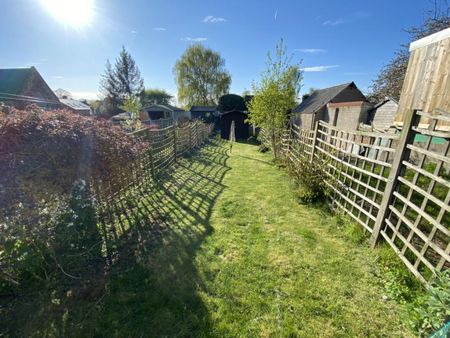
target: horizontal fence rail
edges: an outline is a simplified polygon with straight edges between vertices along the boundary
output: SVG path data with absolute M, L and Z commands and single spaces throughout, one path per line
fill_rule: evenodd
M 440 111 L 430 114 L 415 110 L 405 122 L 401 134 L 344 130 L 332 126 L 322 121 L 317 122 L 314 130 L 302 129 L 295 125 L 271 135 L 267 130 L 261 130 L 260 141 L 272 149 L 274 145 L 289 166 L 298 166 L 300 160 L 306 159 L 320 163 L 326 176 L 325 183 L 329 187 L 331 205 L 341 210 L 355 220 L 371 235 L 370 242 L 373 245 L 382 238 L 388 243 L 412 273 L 425 284 L 436 271 L 450 268 L 450 156 L 449 152 L 450 132 L 435 131 L 438 121 L 450 119 L 450 114 Z M 419 119 L 424 116 L 430 119 L 429 129 L 418 128 Z M 435 147 L 436 138 L 439 138 L 439 147 Z M 417 137 L 426 142 L 414 142 Z

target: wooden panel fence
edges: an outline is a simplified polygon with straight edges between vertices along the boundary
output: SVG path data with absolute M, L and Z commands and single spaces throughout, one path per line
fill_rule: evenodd
M 281 155 L 289 165 L 295 166 L 303 157 L 321 165 L 326 174 L 325 184 L 330 188 L 330 201 L 333 207 L 338 208 L 358 222 L 370 235 L 370 242 L 373 247 L 379 239 L 385 240 L 402 260 L 412 273 L 424 283 L 437 271 L 450 268 L 450 156 L 449 152 L 450 132 L 436 131 L 436 125 L 443 121 L 450 121 L 450 114 L 442 111 L 436 111 L 430 114 L 415 110 L 405 122 L 401 134 L 341 130 L 321 121 L 317 123 L 314 130 L 301 129 L 294 125 L 282 132 L 278 142 L 281 148 Z M 420 117 L 427 117 L 430 122 L 428 130 L 418 129 Z M 420 148 L 414 141 L 417 135 L 426 137 L 426 141 Z M 261 131 L 261 140 L 270 147 L 269 137 L 266 131 Z M 430 146 L 437 137 L 442 141 L 439 149 Z

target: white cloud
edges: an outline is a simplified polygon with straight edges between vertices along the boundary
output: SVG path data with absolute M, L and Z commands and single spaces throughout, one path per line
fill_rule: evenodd
M 151 29 L 154 31 L 166 31 L 167 29 L 163 27 L 156 27 Z
M 346 21 L 342 18 L 339 18 L 335 20 L 327 20 L 323 22 L 323 25 L 328 26 L 334 26 L 339 25 L 345 22 Z
M 303 53 L 316 54 L 322 53 L 325 53 L 326 51 L 325 49 L 313 48 L 306 48 L 304 49 L 295 49 L 293 50 L 299 52 Z
M 134 30 L 129 31 L 133 34 L 138 34 L 138 31 Z
M 301 68 L 302 71 L 307 72 L 324 72 L 330 69 L 340 67 L 339 65 L 322 65 L 320 66 L 316 66 Z
M 213 15 L 208 15 L 210 16 L 206 16 L 203 20 L 204 23 L 223 23 L 227 21 L 225 18 L 212 16 Z
M 55 79 L 63 79 L 64 77 L 65 76 L 57 75 L 53 75 L 55 76 L 51 76 Z
M 207 38 L 203 37 L 194 37 L 196 38 L 190 37 L 185 37 L 181 38 L 182 41 L 189 42 L 202 42 L 207 40 Z
M 278 10 L 276 10 L 274 15 L 274 19 L 276 22 L 278 15 Z
M 323 22 L 323 25 L 328 26 L 336 26 L 344 23 L 348 23 L 352 22 L 356 20 L 361 20 L 365 18 L 370 17 L 372 14 L 368 12 L 364 11 L 356 11 L 344 16 L 333 20 L 327 20 Z

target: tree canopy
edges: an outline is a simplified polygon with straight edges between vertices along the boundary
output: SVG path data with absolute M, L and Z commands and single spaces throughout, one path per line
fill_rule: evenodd
M 286 126 L 291 110 L 295 107 L 297 95 L 299 91 L 302 78 L 302 74 L 298 64 L 292 64 L 292 57 L 286 55 L 286 49 L 282 39 L 276 47 L 274 58 L 269 52 L 267 56 L 267 62 L 266 69 L 261 76 L 260 83 L 253 83 L 253 90 L 254 96 L 248 106 L 250 112 L 248 121 L 268 131 L 271 139 L 272 147 L 275 157 L 277 157 L 277 132 Z
M 147 104 L 159 104 L 166 105 L 171 104 L 173 99 L 174 99 L 173 95 L 162 89 L 154 88 L 149 88 L 144 90 L 141 94 L 141 100 L 142 104 L 146 105 Z
M 408 45 L 402 45 L 400 49 L 396 51 L 394 57 L 390 60 L 388 64 L 381 69 L 376 78 L 372 83 L 371 88 L 371 92 L 369 96 L 372 101 L 380 101 L 389 96 L 397 100 L 400 98 L 402 88 L 408 64 L 409 53 Z M 409 42 L 417 40 L 429 35 L 450 27 L 450 7 L 446 2 L 442 9 L 439 1 L 434 1 L 435 8 L 427 13 L 424 21 L 419 27 L 412 27 L 406 30 L 409 34 Z
M 245 100 L 240 96 L 236 94 L 227 94 L 222 96 L 221 96 L 219 100 L 218 110 L 221 112 L 225 112 L 233 110 L 238 110 L 243 111 L 247 110 Z
M 194 44 L 187 48 L 181 57 L 176 63 L 174 67 L 174 72 L 175 78 L 178 88 L 178 101 L 186 106 L 199 105 L 212 105 L 217 104 L 219 98 L 224 94 L 228 93 L 231 81 L 230 75 L 225 68 L 225 60 L 216 52 L 199 44 Z
M 100 83 L 100 90 L 106 101 L 110 104 L 112 109 L 118 111 L 119 106 L 123 104 L 125 100 L 131 96 L 136 96 L 140 95 L 144 88 L 144 81 L 136 64 L 130 53 L 123 46 L 118 58 L 117 58 L 113 67 L 108 59 L 107 61 L 104 74 L 102 76 Z

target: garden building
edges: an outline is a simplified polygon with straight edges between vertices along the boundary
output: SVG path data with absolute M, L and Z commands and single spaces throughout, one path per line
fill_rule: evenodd
M 250 134 L 250 124 L 246 121 L 248 112 L 237 110 L 233 110 L 226 112 L 220 114 L 220 121 L 221 137 L 224 139 L 229 139 L 230 135 L 230 130 L 233 120 L 235 127 L 235 139 L 245 139 L 249 138 Z
M 368 102 L 364 95 L 353 82 L 315 91 L 303 99 L 303 101 L 293 110 L 293 115 L 294 123 L 300 127 L 306 129 L 313 129 L 316 122 L 321 120 L 339 128 L 349 130 L 357 130 L 360 123 L 366 123 L 368 119 L 368 111 L 372 108 L 372 104 Z

